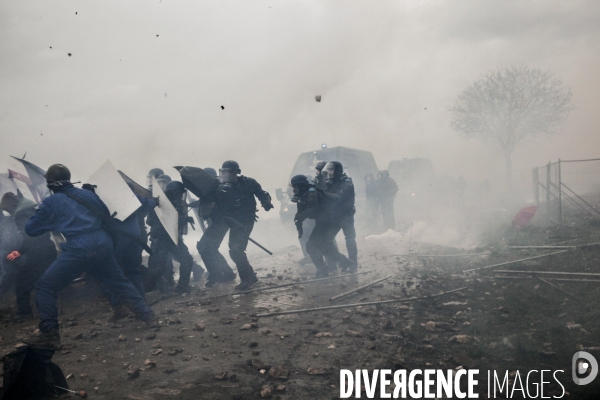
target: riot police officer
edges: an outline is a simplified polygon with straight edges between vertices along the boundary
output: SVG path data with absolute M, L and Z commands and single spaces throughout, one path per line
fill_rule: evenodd
M 316 278 L 328 277 L 329 269 L 323 257 L 347 267 L 351 265 L 351 261 L 338 251 L 335 241 L 335 236 L 338 230 L 337 225 L 333 217 L 333 211 L 338 205 L 340 199 L 338 195 L 328 193 L 311 185 L 307 177 L 303 175 L 297 175 L 292 178 L 291 183 L 293 194 L 293 199 L 297 204 L 297 212 L 294 219 L 300 238 L 304 236 L 303 227 L 303 222 L 308 219 L 315 220 L 315 226 L 310 235 L 307 242 L 307 250 L 317 270 Z
M 332 212 L 332 217 L 337 227 L 336 235 L 341 229 L 345 237 L 346 246 L 349 259 L 353 262 L 349 267 L 351 272 L 355 272 L 357 268 L 357 254 L 356 233 L 354 225 L 355 203 L 355 195 L 354 186 L 352 180 L 344 173 L 342 164 L 337 161 L 333 161 L 326 164 L 323 171 L 326 175 L 326 192 L 340 196 L 339 202 Z M 342 266 L 342 271 L 346 270 L 348 266 Z
M 207 228 L 197 246 L 199 252 L 210 273 L 210 280 L 221 281 L 222 270 L 213 267 L 226 263 L 223 256 L 218 251 L 220 244 L 229 230 L 229 252 L 231 259 L 235 262 L 241 282 L 235 289 L 242 290 L 247 290 L 259 280 L 248 260 L 246 253 L 247 244 L 256 219 L 257 204 L 255 198 L 259 200 L 263 208 L 267 211 L 273 208 L 270 195 L 262 189 L 260 184 L 254 179 L 240 175 L 241 171 L 238 162 L 229 160 L 224 162 L 219 172 L 219 184 L 214 186 L 202 199 L 206 202 L 213 202 L 214 205 L 210 213 L 211 224 Z
M 146 286 L 146 290 L 150 291 L 154 290 L 164 274 L 167 266 L 167 262 L 170 253 L 180 264 L 180 275 L 176 290 L 179 294 L 189 291 L 189 284 L 193 261 L 188 249 L 183 240 L 183 235 L 187 234 L 187 224 L 194 221 L 188 215 L 186 199 L 187 193 L 182 183 L 178 181 L 171 181 L 166 187 L 165 194 L 178 212 L 178 244 L 176 245 L 158 219 L 156 215 L 155 211 L 150 212 L 147 220 L 151 228 L 152 241 L 151 248 L 152 252 L 148 262 L 148 274 Z
M 326 179 L 324 174 L 322 173 L 323 169 L 327 163 L 326 161 L 319 161 L 315 167 L 316 172 L 314 180 L 315 180 L 315 187 L 319 188 L 320 189 L 324 189 L 326 188 L 325 183 Z
M 162 169 L 158 168 L 153 168 L 148 172 L 147 177 L 147 186 L 150 191 L 152 190 L 152 178 L 158 179 L 161 175 L 164 175 L 164 171 Z

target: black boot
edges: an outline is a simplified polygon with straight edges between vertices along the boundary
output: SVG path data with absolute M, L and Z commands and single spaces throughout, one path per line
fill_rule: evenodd
M 244 276 L 239 284 L 235 286 L 235 289 L 241 291 L 246 291 L 250 289 L 254 284 L 258 282 L 258 278 L 257 278 L 255 273 L 253 271 L 252 273 L 244 274 Z
M 54 349 L 60 346 L 60 337 L 58 328 L 54 328 L 47 332 L 41 331 L 36 335 L 29 338 L 25 340 L 25 343 L 33 347 Z

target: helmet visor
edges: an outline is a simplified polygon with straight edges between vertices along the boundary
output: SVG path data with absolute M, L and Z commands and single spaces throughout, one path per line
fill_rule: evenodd
M 322 174 L 328 179 L 333 179 L 334 177 L 335 169 L 335 165 L 331 163 L 327 163 L 323 169 Z
M 220 169 L 219 172 L 219 181 L 222 183 L 234 183 L 237 179 L 237 171 L 232 169 Z

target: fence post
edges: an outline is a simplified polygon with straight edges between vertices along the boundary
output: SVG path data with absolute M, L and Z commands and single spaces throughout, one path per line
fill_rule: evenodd
M 559 158 L 558 163 L 558 198 L 559 216 L 558 220 L 561 224 L 563 223 L 562 214 L 562 187 L 561 166 L 561 161 Z

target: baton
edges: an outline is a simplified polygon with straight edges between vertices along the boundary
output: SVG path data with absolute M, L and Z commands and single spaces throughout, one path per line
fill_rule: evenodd
M 273 253 L 263 246 L 248 236 L 248 240 L 270 255 L 273 255 Z M 236 220 L 230 217 L 225 217 L 228 221 L 232 222 L 237 228 L 243 231 L 244 229 L 243 225 L 242 225 Z

